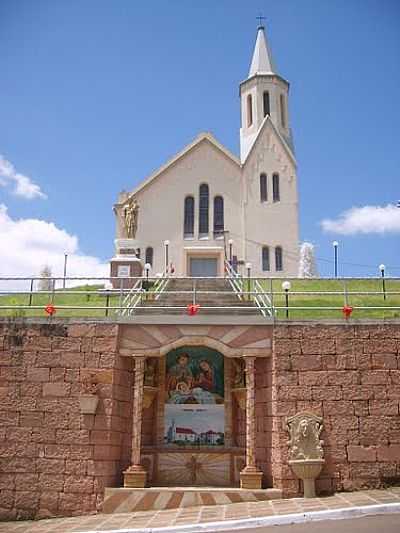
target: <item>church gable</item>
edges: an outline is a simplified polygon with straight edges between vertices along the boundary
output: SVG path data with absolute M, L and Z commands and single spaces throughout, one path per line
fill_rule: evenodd
M 264 164 L 265 160 L 269 160 L 269 163 L 274 165 L 274 171 L 278 172 L 282 174 L 286 174 L 290 171 L 295 173 L 296 165 L 296 161 L 292 152 L 282 137 L 276 129 L 269 117 L 266 117 L 251 148 L 243 165 L 244 174 L 247 174 L 249 170 L 254 171 Z
M 130 196 L 140 196 L 148 190 L 156 185 L 156 190 L 161 186 L 160 180 L 168 180 L 167 186 L 171 180 L 171 176 L 173 181 L 179 181 L 190 175 L 194 178 L 196 174 L 201 174 L 206 181 L 213 177 L 218 178 L 222 177 L 226 170 L 226 167 L 231 167 L 234 173 L 240 171 L 240 164 L 237 158 L 214 138 L 211 134 L 206 133 L 198 136 L 195 140 L 146 179 L 135 189 L 130 194 Z

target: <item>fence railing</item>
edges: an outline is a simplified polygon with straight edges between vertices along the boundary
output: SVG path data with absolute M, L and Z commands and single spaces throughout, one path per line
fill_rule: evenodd
M 136 308 L 143 307 L 150 310 L 157 309 L 166 314 L 170 310 L 185 312 L 188 304 L 195 304 L 208 297 L 215 299 L 217 305 L 201 306 L 200 310 L 225 310 L 228 315 L 231 310 L 255 310 L 268 318 L 296 318 L 343 317 L 345 306 L 353 319 L 362 317 L 383 318 L 400 317 L 400 278 L 321 278 L 315 279 L 242 277 L 228 264 L 225 270 L 225 276 L 197 278 L 171 276 L 119 278 L 101 277 L 61 277 L 51 278 L 29 277 L 0 277 L 0 316 L 46 316 L 45 308 L 50 304 L 58 316 L 110 316 L 115 313 L 124 318 L 134 314 Z M 237 297 L 237 304 L 222 305 L 218 303 L 218 295 L 227 295 L 227 290 L 201 289 L 201 280 L 225 280 Z M 173 289 L 168 285 L 171 280 L 182 280 L 182 290 L 175 284 Z M 290 281 L 290 288 L 282 289 L 282 281 Z M 185 280 L 190 280 L 189 287 L 185 286 Z

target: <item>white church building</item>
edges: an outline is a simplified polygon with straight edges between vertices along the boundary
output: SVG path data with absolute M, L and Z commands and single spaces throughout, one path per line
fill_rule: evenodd
M 121 192 L 114 208 L 117 223 L 115 261 L 120 263 L 118 275 L 128 275 L 127 266 L 135 254 L 143 262 L 151 265 L 150 276 L 164 271 L 167 262 L 178 276 L 207 276 L 224 275 L 224 260 L 230 260 L 242 272 L 251 265 L 251 275 L 262 277 L 297 276 L 299 255 L 298 197 L 296 167 L 288 107 L 289 84 L 278 72 L 274 64 L 263 26 L 259 26 L 255 46 L 247 79 L 240 83 L 241 126 L 240 131 L 240 158 L 219 143 L 211 133 L 200 133 L 197 138 L 129 193 Z

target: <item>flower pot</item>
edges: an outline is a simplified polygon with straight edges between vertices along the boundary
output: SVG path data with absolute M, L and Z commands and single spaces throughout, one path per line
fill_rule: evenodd
M 92 394 L 89 394 L 85 395 L 81 395 L 79 399 L 80 403 L 80 410 L 82 414 L 95 414 L 99 400 L 98 396 Z

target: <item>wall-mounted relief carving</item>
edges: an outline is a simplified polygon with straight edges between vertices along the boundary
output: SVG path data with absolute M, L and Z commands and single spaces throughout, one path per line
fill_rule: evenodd
M 154 358 L 146 358 L 145 367 L 144 382 L 144 386 L 155 387 L 157 386 L 157 366 L 158 362 L 157 358 L 152 357 Z
M 315 480 L 319 475 L 322 469 L 324 462 L 323 456 L 324 454 L 322 447 L 324 443 L 320 436 L 323 429 L 322 418 L 310 412 L 302 412 L 286 419 L 287 427 L 290 437 L 288 442 L 289 450 L 289 464 L 296 475 L 303 481 L 304 491 L 304 497 L 308 498 L 316 496 L 315 489 Z
M 322 418 L 312 413 L 306 412 L 295 414 L 287 419 L 287 426 L 290 437 L 289 444 L 289 460 L 308 459 L 323 459 L 323 442 L 320 437 L 323 427 Z
M 245 410 L 246 406 L 246 382 L 245 363 L 242 358 L 233 358 L 232 361 L 232 393 L 241 409 Z

